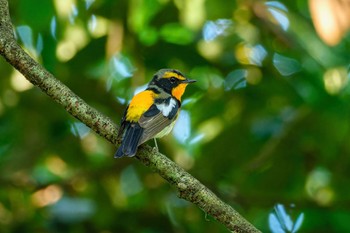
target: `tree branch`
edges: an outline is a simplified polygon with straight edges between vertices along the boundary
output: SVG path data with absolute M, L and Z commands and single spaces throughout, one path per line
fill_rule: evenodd
M 118 145 L 116 137 L 118 129 L 116 125 L 108 118 L 91 107 L 67 87 L 27 54 L 18 44 L 14 36 L 14 32 L 9 13 L 8 0 L 0 0 L 0 53 L 6 60 L 10 64 L 25 76 L 28 80 L 39 88 L 56 102 L 61 105 L 72 115 L 113 144 Z M 180 197 L 195 204 L 207 213 L 223 224 L 230 230 L 234 232 L 260 232 L 237 212 L 233 208 L 222 201 L 204 185 L 163 154 L 153 151 L 150 146 L 145 145 L 140 147 L 136 157 L 140 162 L 154 170 L 178 190 Z

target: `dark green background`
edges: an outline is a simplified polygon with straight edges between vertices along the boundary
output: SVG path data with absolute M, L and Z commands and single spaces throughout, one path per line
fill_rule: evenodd
M 173 159 L 264 232 L 269 232 L 268 216 L 278 202 L 283 204 L 293 220 L 301 213 L 305 213 L 301 232 L 350 232 L 350 204 L 349 173 L 350 161 L 350 87 L 348 83 L 349 49 L 349 37 L 345 37 L 339 45 L 330 48 L 321 41 L 314 30 L 306 1 L 265 2 L 251 1 L 198 0 L 194 1 L 142 0 L 121 1 L 115 0 L 75 1 L 10 0 L 10 12 L 19 42 L 45 67 L 89 104 L 119 123 L 127 102 L 132 96 L 136 88 L 146 83 L 158 69 L 168 67 L 177 69 L 199 82 L 188 87 L 184 97 L 184 120 L 180 122 L 180 137 L 168 136 L 157 141 L 161 152 Z M 228 232 L 225 228 L 192 204 L 177 198 L 176 193 L 164 180 L 134 159 L 113 159 L 115 148 L 82 125 L 37 88 L 21 87 L 23 78 L 17 77 L 13 69 L 1 58 L 0 70 L 0 232 L 101 232 Z M 59 54 L 60 46 L 66 46 L 70 57 L 65 59 Z M 212 38 L 202 37 L 207 32 L 214 33 Z M 106 30 L 96 33 L 103 25 L 105 21 Z M 65 2 L 66 6 L 58 6 L 57 2 Z

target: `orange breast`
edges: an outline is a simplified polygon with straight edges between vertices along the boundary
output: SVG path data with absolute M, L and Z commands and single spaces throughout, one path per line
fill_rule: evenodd
M 133 97 L 129 105 L 129 107 L 126 116 L 126 120 L 129 121 L 133 122 L 137 122 L 144 112 L 145 112 L 150 108 L 153 103 L 156 96 L 154 92 L 147 90 L 139 93 Z

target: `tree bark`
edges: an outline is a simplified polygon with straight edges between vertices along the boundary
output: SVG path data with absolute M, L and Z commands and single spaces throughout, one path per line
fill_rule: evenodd
M 20 72 L 33 84 L 38 87 L 55 101 L 66 109 L 66 111 L 85 124 L 98 134 L 117 146 L 120 145 L 116 137 L 118 128 L 111 120 L 90 106 L 37 62 L 26 53 L 18 44 L 15 38 L 13 26 L 11 22 L 7 0 L 0 0 L 0 54 L 5 58 L 8 63 Z M 220 222 L 233 232 L 261 232 L 250 223 L 231 207 L 220 199 L 205 186 L 179 166 L 164 155 L 155 151 L 150 146 L 144 145 L 139 148 L 136 159 L 156 172 L 172 185 L 178 191 L 179 197 L 193 203 Z

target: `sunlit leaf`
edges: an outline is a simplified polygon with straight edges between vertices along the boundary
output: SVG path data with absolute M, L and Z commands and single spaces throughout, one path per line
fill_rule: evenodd
M 95 30 L 97 26 L 97 22 L 96 15 L 92 14 L 94 15 L 91 15 L 88 26 L 89 26 L 90 31 L 94 31 Z
M 74 4 L 72 4 L 71 7 L 71 11 L 69 15 L 69 20 L 71 24 L 74 24 L 79 12 L 77 6 Z
M 25 25 L 21 26 L 18 26 L 16 29 L 19 36 L 19 37 L 26 48 L 31 49 L 33 48 L 33 37 L 32 30 L 29 26 Z
M 287 12 L 288 10 L 284 4 L 278 1 L 267 1 L 265 4 L 266 6 L 273 7 L 277 9 L 279 9 Z
M 203 133 L 196 135 L 189 141 L 189 144 L 196 144 L 202 140 L 205 136 L 205 134 L 201 134 Z
M 283 56 L 277 53 L 275 53 L 273 57 L 273 63 L 275 67 L 280 73 L 281 75 L 285 76 L 289 76 L 301 70 L 301 66 L 299 62 L 297 60 Z
M 285 233 L 285 232 L 280 223 L 277 217 L 274 213 L 270 213 L 269 216 L 269 225 L 270 229 L 272 232 L 273 233 Z
M 291 232 L 294 233 L 296 233 L 300 228 L 304 220 L 304 213 L 301 213 L 296 220 L 294 224 L 293 228 Z
M 74 122 L 69 125 L 72 127 L 70 127 L 72 134 L 80 138 L 83 138 L 87 136 L 90 131 L 90 128 L 88 127 L 84 124 L 80 122 Z
M 55 39 L 57 39 L 56 36 L 57 23 L 56 18 L 54 15 L 51 20 L 50 27 L 51 36 Z
M 124 105 L 126 103 L 126 99 L 119 97 L 116 98 L 119 103 Z
M 228 19 L 219 19 L 215 21 L 207 21 L 203 27 L 203 39 L 207 41 L 209 41 L 213 40 L 219 36 L 222 35 L 226 35 L 229 28 L 232 27 L 233 23 L 232 20 Z
M 265 5 L 268 6 L 268 10 L 278 23 L 282 28 L 282 29 L 286 31 L 289 27 L 289 20 L 286 13 L 288 11 L 286 7 L 281 2 L 275 1 L 268 1 L 270 2 L 266 2 Z
M 288 231 L 291 231 L 292 229 L 293 223 L 290 217 L 286 212 L 284 206 L 280 204 L 277 204 L 275 207 L 275 212 L 279 221 L 281 224 L 282 228 Z
M 308 195 L 319 204 L 325 206 L 329 205 L 333 200 L 334 198 L 334 192 L 332 186 L 331 188 L 332 174 L 327 168 L 323 167 L 317 167 L 310 171 L 306 178 L 306 181 L 305 188 Z
M 36 45 L 36 51 L 38 55 L 41 54 L 41 53 L 43 49 L 43 45 L 44 47 L 43 43 L 43 39 L 41 34 L 39 32 Z
M 224 84 L 226 92 L 227 91 L 232 89 L 240 89 L 246 87 L 246 81 L 245 76 L 246 78 L 247 71 L 243 69 L 239 69 L 229 73 L 226 78 Z
M 114 79 L 114 75 L 113 77 L 112 75 L 108 77 L 105 85 L 106 86 L 106 90 L 109 91 L 111 90 L 113 83 Z
M 125 56 L 121 54 L 117 54 L 111 58 L 110 65 L 110 72 L 112 76 L 113 76 L 115 80 L 119 81 L 123 79 L 132 77 L 133 73 L 135 70 L 130 60 Z
M 285 207 L 281 204 L 277 204 L 274 209 L 274 212 L 269 214 L 269 226 L 270 230 L 274 233 L 296 233 L 300 227 L 303 221 L 304 215 L 303 213 L 300 214 L 294 224 L 291 218 L 286 212 Z
M 85 9 L 88 10 L 95 1 L 96 0 L 85 0 Z
M 173 131 L 172 131 L 174 136 L 180 143 L 184 144 L 190 136 L 191 132 L 191 121 L 190 116 L 188 111 L 182 110 L 174 127 Z
M 337 94 L 346 87 L 346 86 L 349 82 L 349 76 L 348 72 L 345 67 L 335 67 L 337 68 L 327 69 L 323 76 L 324 84 L 326 91 L 330 94 Z
M 262 63 L 266 56 L 267 56 L 267 52 L 265 48 L 261 45 L 260 44 L 253 46 L 251 49 L 251 53 L 249 55 L 250 60 L 251 64 L 257 65 L 258 66 L 262 66 Z

